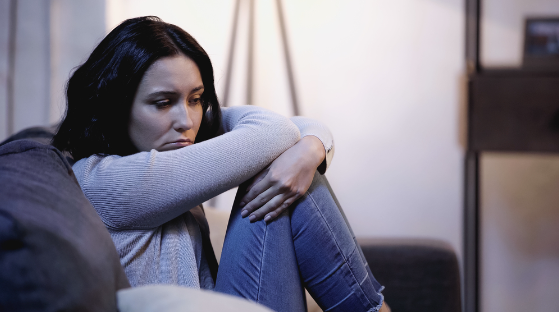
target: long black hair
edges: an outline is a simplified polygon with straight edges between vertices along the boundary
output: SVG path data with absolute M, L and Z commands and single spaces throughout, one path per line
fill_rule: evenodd
M 202 96 L 202 102 L 204 114 L 196 140 L 200 142 L 218 135 L 221 123 L 221 113 L 214 85 L 213 68 L 208 55 L 192 36 L 177 26 L 166 23 L 154 15 L 126 20 L 110 32 L 93 51 L 85 63 L 78 67 L 69 80 L 66 87 L 67 107 L 65 117 L 51 143 L 61 151 L 68 151 L 77 160 L 96 154 L 105 154 L 125 156 L 137 152 L 129 137 L 128 126 L 132 104 L 139 84 L 149 66 L 161 58 L 179 54 L 183 54 L 193 60 L 198 65 L 205 91 Z

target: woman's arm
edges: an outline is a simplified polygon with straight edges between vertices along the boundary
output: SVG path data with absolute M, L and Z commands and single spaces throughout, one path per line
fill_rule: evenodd
M 264 170 L 258 174 L 246 188 L 246 193 L 238 204 L 244 209 L 241 213 L 243 217 L 250 215 L 250 221 L 256 221 L 262 219 L 269 222 L 278 216 L 299 198 L 305 194 L 311 184 L 316 170 L 323 174 L 332 159 L 334 152 L 333 138 L 328 128 L 318 121 L 302 117 L 292 117 L 291 119 L 299 128 L 302 139 L 296 144 L 283 153 Z
M 299 140 L 299 132 L 296 126 L 286 118 L 266 110 L 251 106 L 223 109 L 223 125 L 226 133 L 218 137 L 177 150 L 164 152 L 143 152 L 124 157 L 116 156 L 94 156 L 78 161 L 73 168 L 82 189 L 107 226 L 117 229 L 138 229 L 155 227 L 169 221 L 199 204 L 245 181 L 260 171 Z

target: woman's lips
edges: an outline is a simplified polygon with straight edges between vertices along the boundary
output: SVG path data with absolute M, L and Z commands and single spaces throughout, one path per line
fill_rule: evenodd
M 182 140 L 173 141 L 175 142 L 170 142 L 165 145 L 167 145 L 171 147 L 178 148 L 187 146 L 192 145 L 192 141 L 188 139 L 180 139 Z

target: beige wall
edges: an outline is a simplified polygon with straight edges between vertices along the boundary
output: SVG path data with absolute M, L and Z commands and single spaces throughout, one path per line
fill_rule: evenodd
M 106 35 L 105 22 L 105 1 L 79 0 L 51 0 L 50 12 L 51 16 L 50 31 L 51 44 L 50 48 L 51 54 L 50 62 L 51 70 L 50 76 L 51 80 L 50 99 L 49 122 L 54 123 L 59 121 L 65 110 L 65 85 L 73 69 L 85 61 L 98 42 Z
M 360 1 L 348 2 L 330 1 L 300 2 L 290 1 L 286 3 L 297 75 L 301 89 L 301 100 L 304 106 L 303 114 L 323 120 L 332 130 L 336 138 L 337 154 L 328 176 L 358 236 L 409 237 L 427 237 L 449 241 L 460 255 L 462 244 L 462 148 L 460 144 L 460 79 L 463 69 L 463 1 Z
M 17 2 L 17 24 L 15 32 L 15 69 L 13 79 L 13 125 L 16 132 L 24 128 L 48 123 L 49 109 L 49 95 L 50 81 L 49 77 L 50 67 L 50 56 L 49 45 L 50 41 L 49 30 L 50 17 L 49 12 L 49 3 L 45 1 L 21 0 Z
M 10 11 L 10 1 L 0 1 L 0 141 L 7 137 L 9 129 L 8 128 L 8 83 L 9 61 L 8 53 L 9 55 Z
M 12 134 L 25 128 L 35 126 L 48 126 L 58 122 L 65 109 L 64 88 L 71 69 L 83 62 L 97 42 L 105 35 L 105 5 L 104 1 L 80 0 L 52 0 L 48 1 L 20 0 L 15 1 L 0 0 L 0 18 L 1 22 L 0 33 L 0 142 Z M 15 42 L 15 57 L 13 78 L 13 113 L 8 116 L 8 66 L 9 62 L 8 41 L 11 30 L 13 31 Z M 10 16 L 10 3 L 16 3 L 16 16 Z M 15 18 L 15 29 L 10 28 L 10 20 Z M 8 129 L 8 120 L 12 123 L 13 129 Z

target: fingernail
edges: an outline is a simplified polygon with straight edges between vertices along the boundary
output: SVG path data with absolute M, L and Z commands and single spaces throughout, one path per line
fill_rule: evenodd
M 241 215 L 243 218 L 247 216 L 248 214 L 248 210 L 242 210 Z
M 256 220 L 256 216 L 255 215 L 251 215 L 249 218 L 250 221 L 252 222 Z
M 267 215 L 264 219 L 264 221 L 268 222 L 269 221 L 272 219 L 271 216 Z

